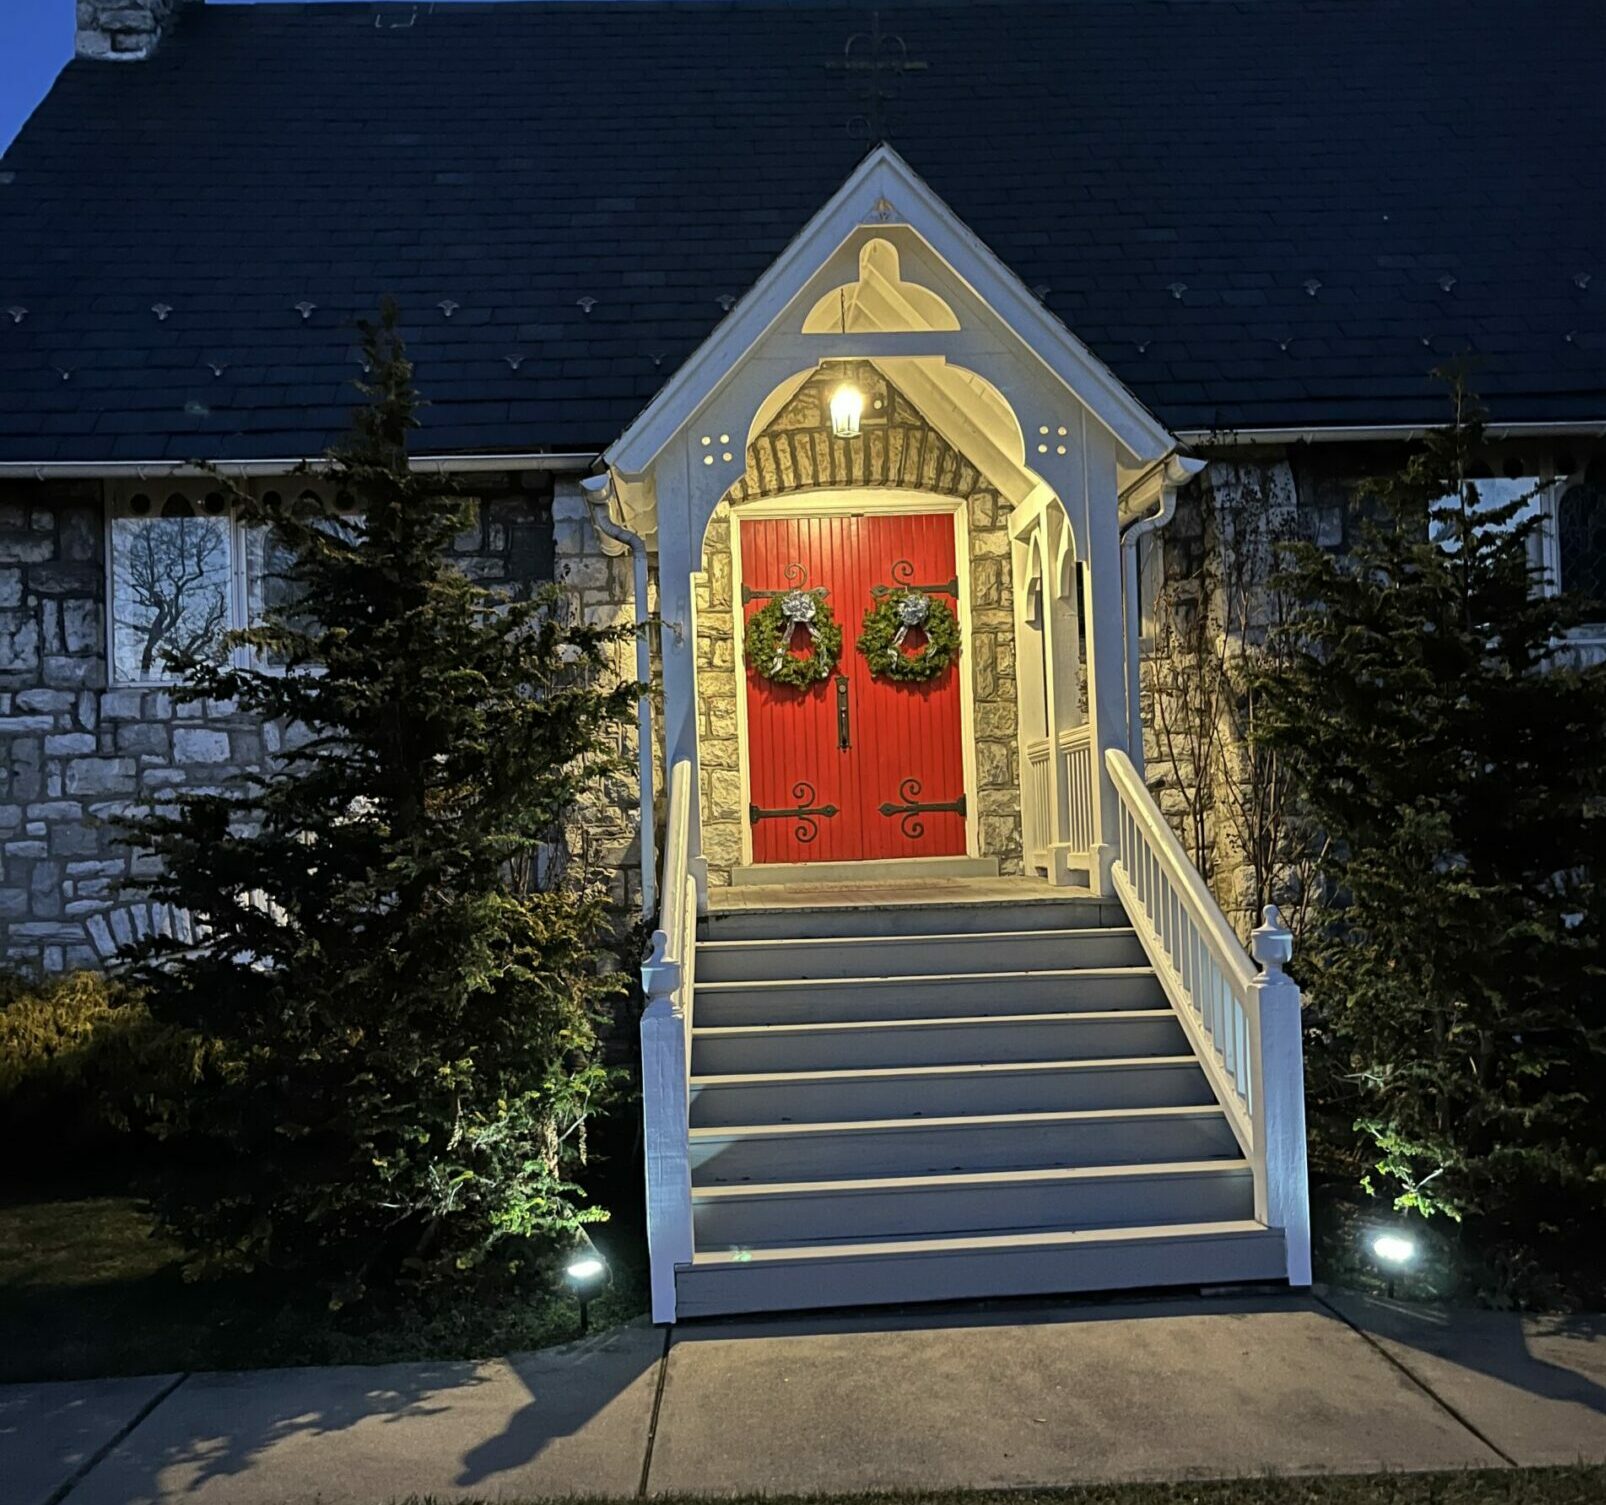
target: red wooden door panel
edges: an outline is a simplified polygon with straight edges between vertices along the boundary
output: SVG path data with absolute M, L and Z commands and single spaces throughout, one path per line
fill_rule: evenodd
M 774 685 L 746 667 L 749 817 L 755 863 L 812 862 L 957 855 L 966 852 L 959 664 L 923 684 L 900 683 L 874 674 L 855 646 L 864 616 L 875 602 L 874 588 L 912 583 L 930 587 L 950 586 L 956 576 L 954 518 L 950 513 L 743 520 L 740 525 L 744 622 L 764 606 L 774 593 L 797 584 L 822 589 L 843 630 L 844 648 L 833 679 L 803 690 Z M 838 710 L 846 698 L 846 747 Z

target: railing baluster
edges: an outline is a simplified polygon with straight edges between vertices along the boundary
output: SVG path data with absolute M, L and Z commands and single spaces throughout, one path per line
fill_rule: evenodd
M 1116 887 L 1171 1002 L 1188 1033 L 1254 1173 L 1256 1217 L 1285 1233 L 1289 1279 L 1304 1284 L 1310 1277 L 1298 990 L 1280 970 L 1291 943 L 1272 908 L 1254 938 L 1261 972 L 1255 968 L 1126 755 L 1113 748 L 1104 755 L 1118 798 Z M 1275 1012 L 1270 1025 L 1262 1001 Z
M 694 994 L 697 885 L 691 869 L 690 822 L 693 791 L 690 761 L 682 760 L 671 769 L 664 855 L 660 928 L 654 933 L 651 954 L 641 970 L 646 1003 L 641 1019 L 643 1127 L 647 1191 L 647 1226 L 653 1320 L 672 1323 L 676 1307 L 675 1269 L 691 1262 L 693 1255 L 689 1121 L 690 1092 L 689 1071 Z

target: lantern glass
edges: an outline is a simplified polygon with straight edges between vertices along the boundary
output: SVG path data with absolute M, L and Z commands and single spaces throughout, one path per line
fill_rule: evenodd
M 839 438 L 854 438 L 859 436 L 863 404 L 862 394 L 851 384 L 842 384 L 833 394 L 830 400 L 830 407 L 833 435 Z

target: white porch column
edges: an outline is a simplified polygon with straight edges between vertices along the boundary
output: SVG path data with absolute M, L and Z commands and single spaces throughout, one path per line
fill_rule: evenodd
M 1090 881 L 1097 894 L 1113 894 L 1111 871 L 1116 849 L 1118 798 L 1106 766 L 1106 751 L 1127 746 L 1126 703 L 1126 671 L 1118 516 L 1118 482 L 1115 445 L 1100 426 L 1083 423 L 1086 435 L 1085 548 L 1087 563 L 1084 579 L 1090 596 L 1087 614 L 1090 736 L 1093 764 L 1096 843 Z
M 1071 726 L 1075 714 L 1074 683 L 1067 696 L 1066 672 L 1066 614 L 1060 597 L 1058 558 L 1067 520 L 1061 508 L 1044 510 L 1039 523 L 1040 553 L 1042 561 L 1041 642 L 1047 735 L 1049 742 L 1049 881 L 1062 886 L 1069 883 L 1069 792 L 1064 761 L 1060 748 L 1060 734 Z M 1069 650 L 1074 658 L 1074 632 Z
M 707 865 L 701 819 L 703 791 L 698 726 L 696 580 L 704 567 L 703 550 L 709 524 L 722 498 L 746 470 L 745 439 L 758 398 L 746 389 L 756 380 L 750 373 L 745 382 L 667 444 L 654 466 L 660 572 L 659 594 L 662 631 L 663 717 L 666 767 L 673 768 L 681 758 L 691 762 L 693 798 L 689 848 L 702 910 L 707 906 Z
M 1027 457 L 1057 495 L 1070 524 L 1078 558 L 1085 562 L 1081 583 L 1086 592 L 1088 707 L 1094 837 L 1089 866 L 1089 885 L 1099 896 L 1113 893 L 1110 871 L 1114 857 L 1118 802 L 1104 761 L 1107 749 L 1126 746 L 1126 694 L 1118 508 L 1117 448 L 1115 438 L 1084 411 L 1065 432 L 1038 446 Z M 1060 728 L 1052 725 L 1051 734 L 1057 738 Z
M 689 850 L 698 884 L 699 908 L 706 907 L 706 866 L 702 853 L 695 649 L 696 627 L 692 575 L 700 566 L 702 527 L 686 460 L 684 440 L 676 440 L 656 470 L 660 632 L 663 703 L 664 766 L 672 770 L 682 758 L 691 762 Z

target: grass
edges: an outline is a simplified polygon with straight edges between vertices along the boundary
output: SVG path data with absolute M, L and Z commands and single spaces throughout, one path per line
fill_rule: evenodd
M 718 1497 L 717 1505 L 905 1505 L 1598 1505 L 1606 1496 L 1606 1465 L 1580 1465 L 1567 1467 L 1349 1476 L 1275 1477 L 1201 1482 L 1096 1484 L 1066 1488 L 975 1491 L 917 1491 L 847 1495 L 731 1495 Z M 669 1498 L 692 1505 L 716 1505 L 714 1498 L 685 1494 Z M 447 1505 L 431 1496 L 412 1497 L 405 1505 Z M 557 1501 L 531 1500 L 520 1505 L 558 1505 Z
M 424 1311 L 394 1305 L 336 1317 L 319 1303 L 274 1300 L 250 1277 L 195 1284 L 182 1279 L 178 1249 L 158 1236 L 143 1204 L 124 1194 L 18 1200 L 0 1206 L 0 1332 L 0 1382 L 309 1364 L 372 1363 L 425 1358 L 478 1358 L 548 1346 L 577 1336 L 578 1307 L 568 1294 L 492 1301 L 465 1300 Z M 592 1303 L 592 1326 L 601 1328 L 636 1316 L 645 1306 L 641 1278 L 627 1252 L 612 1287 Z

